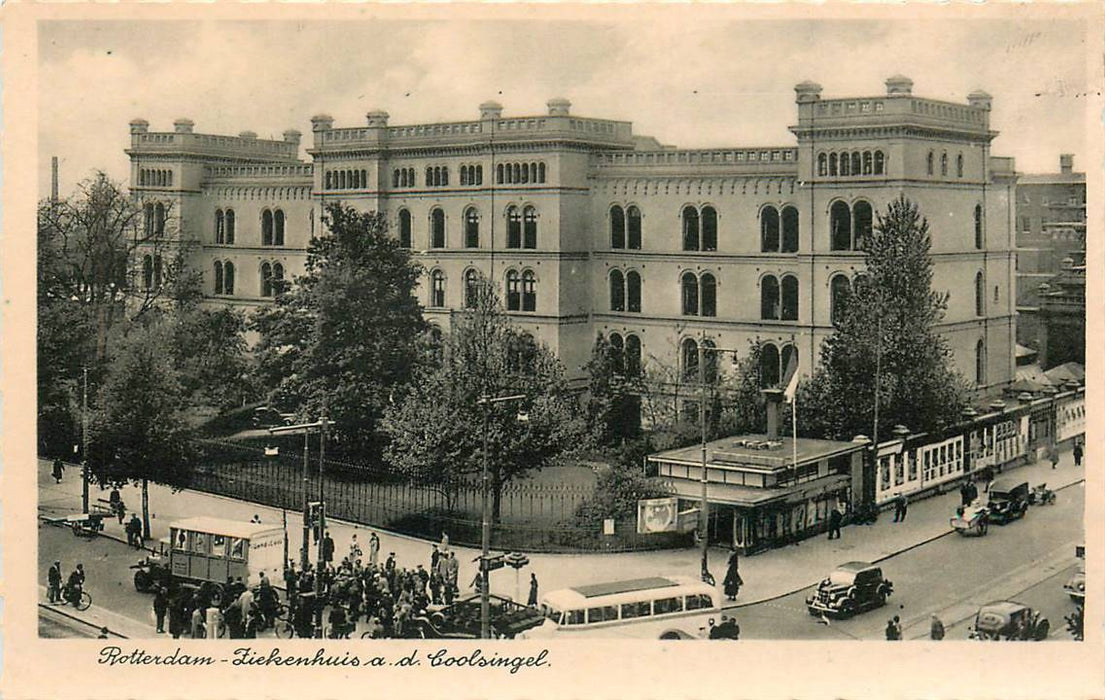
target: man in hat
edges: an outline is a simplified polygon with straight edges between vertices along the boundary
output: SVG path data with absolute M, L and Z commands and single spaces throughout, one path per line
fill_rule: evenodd
M 55 561 L 48 571 L 48 602 L 53 603 L 62 602 L 61 586 L 62 582 L 62 574 L 60 565 L 60 561 Z

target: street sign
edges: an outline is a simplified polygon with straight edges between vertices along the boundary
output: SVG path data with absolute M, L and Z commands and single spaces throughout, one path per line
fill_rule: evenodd
M 504 558 L 505 564 L 517 570 L 529 564 L 529 560 L 527 556 L 518 552 L 507 554 Z

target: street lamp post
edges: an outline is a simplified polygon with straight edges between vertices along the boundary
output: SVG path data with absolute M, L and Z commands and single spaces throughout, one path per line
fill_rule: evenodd
M 88 464 L 89 434 L 88 389 L 88 370 L 86 366 L 83 370 L 82 409 L 82 446 L 81 463 L 82 485 L 82 504 L 84 513 L 90 513 L 90 494 Z

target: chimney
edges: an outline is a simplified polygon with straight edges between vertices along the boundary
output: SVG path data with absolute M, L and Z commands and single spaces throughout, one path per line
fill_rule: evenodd
M 248 131 L 243 131 L 239 133 L 239 138 L 245 140 L 257 140 L 257 135 L 255 132 L 246 130 Z
M 174 121 L 174 131 L 177 133 L 193 133 L 194 123 L 192 120 L 185 118 L 181 118 Z
M 481 116 L 481 120 L 496 120 L 501 118 L 503 108 L 500 103 L 493 101 L 488 101 L 481 104 L 479 108 Z
M 564 98 L 554 98 L 547 101 L 548 115 L 551 116 L 569 116 L 570 112 L 571 102 Z
M 286 143 L 294 144 L 298 146 L 300 144 L 302 133 L 294 129 L 290 129 L 283 132 L 283 138 Z
M 887 79 L 885 82 L 888 97 L 899 97 L 910 96 L 912 92 L 913 81 L 907 77 L 903 76 L 899 74 Z
M 56 204 L 59 198 L 59 179 L 58 158 L 54 155 L 51 159 L 51 195 L 50 199 L 51 203 Z
M 784 393 L 782 389 L 775 388 L 761 390 L 765 397 L 767 417 L 767 440 L 777 440 L 779 437 L 779 415 Z
M 1074 157 L 1073 154 L 1060 154 L 1060 172 L 1063 174 L 1071 174 L 1073 171 L 1073 161 Z
M 383 128 L 387 126 L 389 115 L 386 111 L 380 110 L 373 110 L 366 113 L 367 126 L 371 128 Z
M 796 94 L 796 102 L 800 104 L 819 101 L 821 98 L 822 86 L 815 82 L 809 81 L 805 81 L 796 85 L 794 89 Z
M 320 114 L 312 117 L 311 120 L 313 132 L 326 131 L 332 128 L 334 120 L 330 115 L 324 114 Z
M 129 125 L 131 134 L 144 134 L 148 132 L 149 126 L 149 122 L 144 119 L 138 118 L 131 121 Z
M 968 95 L 968 102 L 970 106 L 979 109 L 990 111 L 992 106 L 992 96 L 988 93 L 982 90 L 975 90 Z

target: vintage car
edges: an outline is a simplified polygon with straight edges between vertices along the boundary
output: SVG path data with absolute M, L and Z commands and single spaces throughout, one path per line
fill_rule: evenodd
M 962 506 L 957 509 L 955 517 L 950 518 L 950 526 L 961 535 L 973 535 L 982 536 L 987 533 L 989 521 L 989 507 L 977 500 L 967 506 Z
M 1028 509 L 1030 492 L 1028 482 L 1011 477 L 997 480 L 991 483 L 988 494 L 989 502 L 989 519 L 991 523 L 1005 524 L 1011 521 L 1024 516 Z
M 479 639 L 481 632 L 481 596 L 476 594 L 460 598 L 451 605 L 430 611 L 428 615 L 415 618 L 415 622 L 419 627 L 417 636 L 428 638 Z M 516 603 L 508 598 L 490 594 L 489 602 L 490 630 L 493 638 L 513 638 L 526 631 L 543 623 L 545 618 L 541 610 Z
M 1017 602 L 1007 601 L 991 602 L 981 607 L 976 615 L 974 625 L 969 634 L 970 639 L 997 641 L 1001 640 L 1012 641 L 1042 641 L 1047 639 L 1050 629 L 1048 620 L 1028 606 Z
M 807 598 L 807 607 L 810 615 L 831 615 L 846 617 L 868 610 L 883 606 L 893 590 L 893 584 L 884 577 L 880 567 L 866 562 L 853 561 L 839 566 L 825 579 L 821 581 L 813 595 Z
M 135 570 L 133 580 L 136 591 L 141 592 L 149 592 L 155 590 L 156 586 L 171 587 L 172 579 L 170 560 L 170 541 L 167 536 L 159 540 L 158 547 L 145 558 L 129 567 Z
M 1078 569 L 1064 585 L 1064 589 L 1072 601 L 1077 604 L 1082 605 L 1085 599 L 1085 564 L 1083 560 Z M 1084 545 L 1078 545 L 1075 549 L 1075 556 L 1084 560 L 1085 554 L 1084 549 Z

